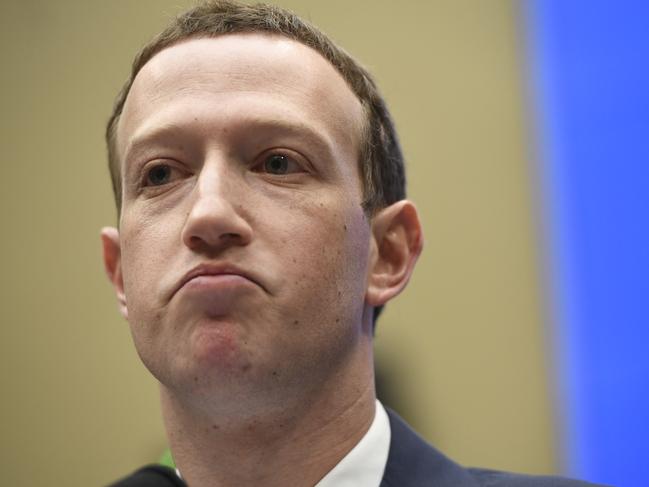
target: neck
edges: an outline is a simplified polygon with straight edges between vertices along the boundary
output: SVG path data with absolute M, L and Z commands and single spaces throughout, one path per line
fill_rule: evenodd
M 191 487 L 248 486 L 313 486 L 357 444 L 369 428 L 374 417 L 375 399 L 372 353 L 369 348 L 369 357 L 364 354 L 323 382 L 317 390 L 309 390 L 301 396 L 293 391 L 286 393 L 281 407 L 263 409 L 253 408 L 254 413 L 235 416 L 194 407 L 191 402 L 161 385 L 162 412 L 173 457 L 183 477 Z M 246 404 L 241 404 L 241 410 L 246 412 Z

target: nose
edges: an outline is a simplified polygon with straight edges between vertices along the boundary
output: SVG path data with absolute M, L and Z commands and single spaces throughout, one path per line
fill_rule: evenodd
M 241 183 L 217 166 L 210 166 L 206 164 L 201 171 L 194 189 L 192 205 L 182 231 L 182 240 L 187 247 L 197 252 L 215 253 L 232 246 L 244 246 L 251 242 L 252 232 L 251 226 L 243 213 L 243 206 L 241 202 L 245 199 L 244 189 Z

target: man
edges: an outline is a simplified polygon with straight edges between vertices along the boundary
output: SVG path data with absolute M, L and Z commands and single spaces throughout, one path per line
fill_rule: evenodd
M 372 343 L 375 318 L 383 305 L 405 288 L 422 247 L 422 232 L 416 209 L 406 198 L 403 160 L 388 112 L 369 74 L 324 35 L 289 12 L 273 7 L 216 2 L 201 4 L 179 17 L 137 55 L 131 76 L 119 96 L 107 130 L 110 168 L 119 216 L 119 228 L 104 228 L 102 234 L 105 266 L 143 362 L 160 383 L 163 417 L 177 470 L 147 467 L 115 485 L 266 486 L 380 486 L 579 485 L 554 478 L 533 478 L 461 468 L 420 440 L 394 413 L 389 413 L 375 400 Z

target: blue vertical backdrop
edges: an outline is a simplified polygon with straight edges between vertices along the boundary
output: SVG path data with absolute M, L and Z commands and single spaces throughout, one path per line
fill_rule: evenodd
M 554 313 L 553 339 L 558 366 L 556 371 L 566 474 L 623 487 L 649 486 L 649 2 L 645 0 L 529 0 L 524 4 L 532 98 L 537 136 L 544 215 L 548 238 L 548 272 Z

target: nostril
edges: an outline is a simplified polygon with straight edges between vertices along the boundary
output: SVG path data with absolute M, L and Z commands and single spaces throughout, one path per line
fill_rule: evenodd
M 203 243 L 203 239 L 201 237 L 197 236 L 191 236 L 190 235 L 189 240 L 190 247 L 194 247 Z

